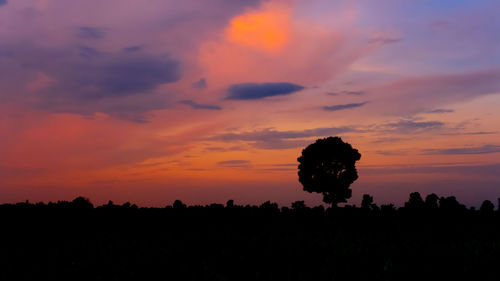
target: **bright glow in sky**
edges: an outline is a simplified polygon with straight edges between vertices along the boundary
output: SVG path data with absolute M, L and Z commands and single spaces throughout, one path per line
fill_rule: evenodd
M 300 199 L 314 205 L 321 201 L 321 195 L 304 193 L 297 179 L 297 159 L 302 148 L 318 138 L 338 135 L 361 151 L 358 181 L 354 183 L 351 203 L 359 204 L 362 193 L 371 193 L 378 203 L 403 202 L 411 191 L 457 196 L 460 201 L 473 205 L 500 197 L 500 36 L 500 3 L 495 0 L 459 1 L 278 0 L 274 1 L 196 0 L 107 0 L 46 0 L 42 1 L 8 0 L 0 9 L 0 202 L 68 200 L 80 195 L 90 197 L 95 203 L 132 201 L 141 205 L 162 206 L 178 198 L 190 204 L 222 203 L 231 198 L 238 204 L 259 203 L 269 200 L 284 204 Z

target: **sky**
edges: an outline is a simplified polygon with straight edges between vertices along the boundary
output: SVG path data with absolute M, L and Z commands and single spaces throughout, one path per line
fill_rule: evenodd
M 274 1 L 254 0 L 106 0 L 0 0 L 0 203 L 69 200 L 81 195 L 100 205 L 112 199 L 116 204 L 130 201 L 143 206 L 164 206 L 178 199 L 189 204 L 225 203 L 230 198 L 238 204 L 258 204 L 270 200 L 285 206 L 296 200 L 305 200 L 308 205 L 320 205 L 322 196 L 302 191 L 297 174 L 297 159 L 302 149 L 319 138 L 337 135 L 359 150 L 362 156 L 357 165 L 359 178 L 352 186 L 353 196 L 348 203 L 359 205 L 362 194 L 370 193 L 378 204 L 389 203 L 402 204 L 413 191 L 456 197 L 460 202 L 476 206 L 486 199 L 494 201 L 500 197 L 500 66 L 500 2 L 496 0 L 278 0 Z

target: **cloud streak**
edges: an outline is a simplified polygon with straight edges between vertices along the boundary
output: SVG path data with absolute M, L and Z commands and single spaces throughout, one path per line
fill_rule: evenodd
M 273 129 L 265 129 L 248 132 L 232 133 L 220 134 L 207 138 L 207 140 L 229 142 L 241 141 L 248 142 L 255 147 L 263 149 L 286 149 L 304 146 L 306 144 L 310 141 L 310 138 L 317 137 L 322 137 L 342 134 L 354 132 L 358 132 L 359 130 L 353 127 L 346 127 L 329 127 L 301 130 L 280 131 Z
M 406 115 L 424 112 L 429 108 L 451 104 L 459 102 L 469 101 L 483 96 L 500 93 L 500 68 L 492 68 L 483 70 L 458 74 L 436 75 L 419 77 L 404 79 L 370 90 L 369 93 L 377 96 L 377 100 L 374 103 L 376 109 L 385 113 L 383 114 Z M 392 106 L 397 103 L 399 106 Z
M 284 82 L 276 82 L 274 83 L 245 83 L 235 84 L 231 85 L 228 89 L 228 94 L 227 99 L 232 100 L 255 100 L 270 97 L 284 95 L 288 95 L 301 90 L 305 87 L 296 84 Z
M 430 155 L 466 155 L 481 154 L 485 154 L 500 153 L 500 145 L 495 145 L 487 144 L 487 145 L 471 147 L 443 148 L 445 149 L 427 149 L 423 151 L 423 154 Z
M 203 89 L 207 88 L 207 83 L 205 78 L 199 78 L 201 79 L 196 82 L 192 84 L 192 87 L 196 89 Z
M 323 110 L 328 111 L 338 111 L 343 110 L 356 108 L 364 106 L 367 102 L 362 102 L 364 103 L 356 103 L 344 104 L 328 106 L 324 106 L 323 109 Z
M 421 121 L 409 120 L 404 119 L 396 122 L 389 123 L 382 125 L 382 128 L 387 131 L 390 131 L 394 133 L 409 133 L 425 131 L 429 131 L 442 129 L 446 126 L 443 122 L 437 121 Z
M 195 101 L 191 100 L 182 100 L 178 102 L 185 105 L 189 105 L 192 109 L 199 110 L 219 110 L 223 109 L 221 107 L 216 105 L 202 104 L 196 103 Z
M 96 27 L 85 26 L 81 26 L 77 28 L 77 32 L 76 34 L 78 38 L 88 40 L 98 40 L 103 38 L 105 34 L 104 30 L 101 29 Z
M 217 162 L 217 165 L 224 167 L 235 168 L 246 168 L 250 166 L 251 162 L 247 160 L 225 160 L 227 161 L 223 161 Z

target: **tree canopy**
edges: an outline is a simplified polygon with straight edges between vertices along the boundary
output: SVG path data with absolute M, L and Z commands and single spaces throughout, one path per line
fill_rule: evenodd
M 302 155 L 297 159 L 299 163 L 298 170 L 299 182 L 303 185 L 303 189 L 308 192 L 315 192 L 323 194 L 323 201 L 335 206 L 339 203 L 346 202 L 352 195 L 352 190 L 348 187 L 359 177 L 355 165 L 356 161 L 360 160 L 361 154 L 348 143 L 344 142 L 340 137 L 328 137 L 327 138 L 319 139 L 302 150 Z

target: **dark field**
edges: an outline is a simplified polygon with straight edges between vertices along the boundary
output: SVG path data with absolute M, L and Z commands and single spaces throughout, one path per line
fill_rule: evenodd
M 7 280 L 362 280 L 429 280 L 434 279 L 497 280 L 500 275 L 500 214 L 487 206 L 481 210 L 470 210 L 460 205 L 441 202 L 441 206 L 408 203 L 406 208 L 395 209 L 391 206 L 355 208 L 350 206 L 324 210 L 323 207 L 308 208 L 299 203 L 292 208 L 281 208 L 269 202 L 259 206 L 230 206 L 216 205 L 187 207 L 179 202 L 165 208 L 138 208 L 134 205 L 106 205 L 95 208 L 84 200 L 78 199 L 72 202 L 62 202 L 50 204 L 22 204 L 0 206 L 0 218 L 2 225 L 0 244 L 0 280 Z

